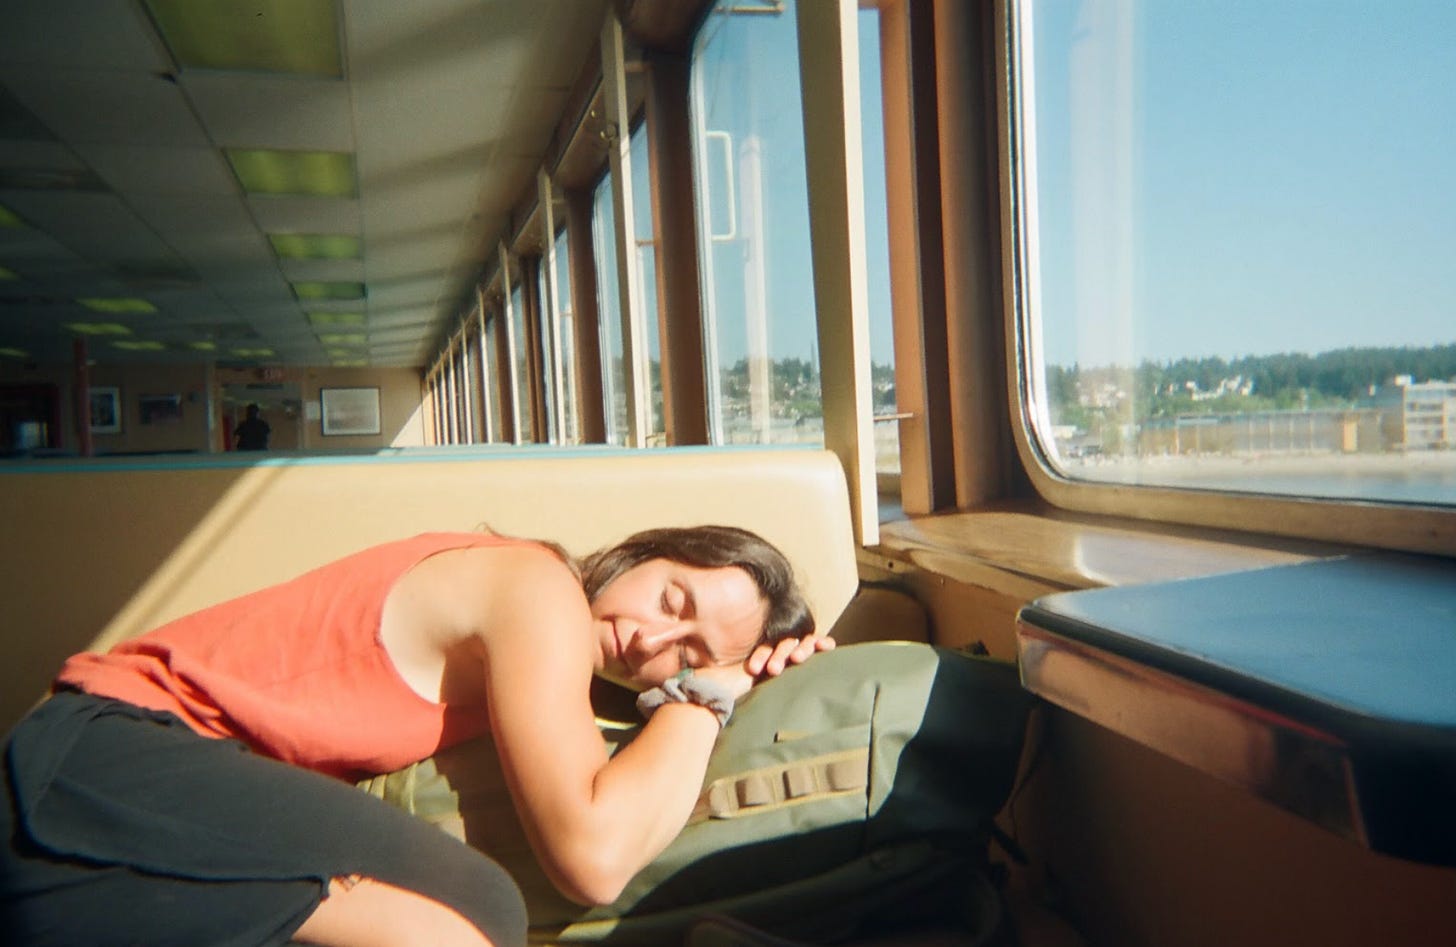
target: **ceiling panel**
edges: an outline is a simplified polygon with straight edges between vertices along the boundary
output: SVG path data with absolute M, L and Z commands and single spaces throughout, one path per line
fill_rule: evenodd
M 70 147 L 62 143 L 42 140 L 24 140 L 8 139 L 0 147 L 0 169 L 30 169 L 39 168 L 59 170 L 83 170 L 86 166 Z
M 174 341 L 227 336 L 246 326 L 248 347 L 275 349 L 271 363 L 328 360 L 304 314 L 310 311 L 364 312 L 373 362 L 420 366 L 471 301 L 473 281 L 496 261 L 496 249 L 523 194 L 529 193 L 571 86 L 600 31 L 607 0 L 337 0 L 346 74 L 344 80 L 177 68 L 138 0 L 0 0 L 0 201 L 27 225 L 0 229 L 0 265 L 22 278 L 0 281 L 0 349 L 24 339 L 34 352 L 70 352 L 71 336 L 57 325 L 76 318 L 75 296 L 144 295 L 161 309 L 144 327 Z M 248 196 L 220 153 L 225 147 L 334 151 L 351 153 L 360 178 L 358 197 Z M 349 234 L 362 238 L 362 261 L 276 259 L 266 234 Z M 366 300 L 299 302 L 289 280 L 363 281 Z M 98 342 L 97 358 L 138 360 L 155 356 L 117 352 Z
M 128 195 L 134 200 L 138 195 L 181 195 L 225 198 L 236 207 L 238 182 L 217 150 L 207 147 L 166 148 L 144 145 L 85 142 L 77 145 L 76 150 L 103 181 L 115 191 Z
M 178 147 L 200 147 L 208 145 L 208 139 L 176 84 L 154 74 L 73 69 L 59 69 L 42 72 L 0 67 L 0 82 L 57 137 L 71 143 L 95 142 Z
M 353 152 L 355 147 L 348 85 L 341 80 L 298 77 L 277 77 L 208 72 L 186 74 L 180 81 L 212 141 L 219 147 L 236 147 Z
M 362 233 L 359 202 L 352 199 L 284 196 L 257 196 L 246 199 L 246 207 L 262 233 L 299 233 L 356 234 Z
M 114 270 L 124 264 L 136 265 L 148 261 L 177 263 L 174 252 L 114 194 L 41 191 L 0 191 L 0 201 L 42 230 L 50 234 L 76 254 L 102 267 Z
M 172 69 L 171 61 L 153 32 L 140 3 L 133 0 L 8 0 L 4 4 L 4 29 L 0 29 L 0 63 L 67 68 L 82 65 L 94 69 L 121 69 L 137 72 L 163 72 Z

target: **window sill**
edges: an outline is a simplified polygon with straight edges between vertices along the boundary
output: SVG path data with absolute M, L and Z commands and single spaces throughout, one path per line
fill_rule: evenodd
M 1182 528 L 1125 519 L 1068 513 L 1034 501 L 1010 501 L 971 511 L 937 514 L 881 523 L 879 545 L 866 552 L 870 565 L 879 564 L 888 571 L 913 567 L 1011 595 L 1028 594 L 1032 597 L 1052 591 L 1119 586 L 1215 574 L 1331 557 L 1350 552 L 1348 548 L 1312 542 L 1193 527 Z

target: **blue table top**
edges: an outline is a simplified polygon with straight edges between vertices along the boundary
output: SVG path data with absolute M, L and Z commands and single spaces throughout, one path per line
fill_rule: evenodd
M 1276 702 L 1318 707 L 1379 722 L 1456 729 L 1456 561 L 1399 554 L 1367 554 L 1171 582 L 1054 594 L 1027 606 L 1023 617 L 1039 626 L 1244 696 L 1275 695 Z

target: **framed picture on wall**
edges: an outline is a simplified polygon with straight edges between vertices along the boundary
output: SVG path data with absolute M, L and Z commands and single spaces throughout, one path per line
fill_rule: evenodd
M 121 408 L 119 387 L 89 387 L 90 411 L 90 429 L 92 433 L 105 434 L 121 433 Z
M 180 421 L 182 416 L 181 396 L 177 394 L 166 394 L 162 395 L 141 395 L 138 401 L 140 422 L 144 424 L 173 423 Z
M 377 435 L 381 433 L 380 396 L 378 387 L 355 387 L 351 388 L 324 388 L 320 390 L 320 400 L 322 431 L 324 436 L 353 435 Z

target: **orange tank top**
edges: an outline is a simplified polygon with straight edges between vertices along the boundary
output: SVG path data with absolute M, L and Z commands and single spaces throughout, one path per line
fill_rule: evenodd
M 259 753 L 347 780 L 392 771 L 425 758 L 439 749 L 483 733 L 489 726 L 484 706 L 436 704 L 420 696 L 401 678 L 380 639 L 381 612 L 386 595 L 408 570 L 431 555 L 452 549 L 522 543 L 512 539 L 477 533 L 431 533 L 373 547 L 321 567 L 293 579 L 193 613 L 115 646 L 110 652 L 76 654 L 63 665 L 55 683 L 175 714 L 202 736 L 240 739 Z

